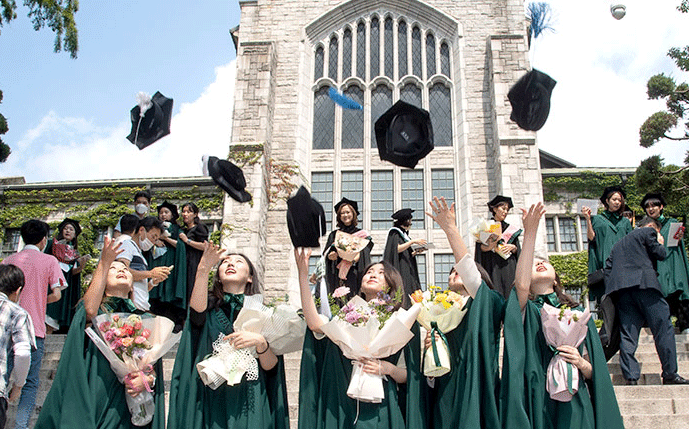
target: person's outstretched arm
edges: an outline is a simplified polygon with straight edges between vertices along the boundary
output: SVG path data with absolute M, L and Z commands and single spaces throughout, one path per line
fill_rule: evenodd
M 521 309 L 524 309 L 528 300 L 530 288 L 533 267 L 535 244 L 538 227 L 541 218 L 545 212 L 544 205 L 540 202 L 531 206 L 528 211 L 522 208 L 522 221 L 524 229 L 524 239 L 521 253 L 518 259 L 515 278 L 515 285 Z
M 312 297 L 308 279 L 308 266 L 311 253 L 311 249 L 305 248 L 295 248 L 294 253 L 296 264 L 298 269 L 301 303 L 305 319 L 310 330 L 315 333 L 322 333 L 320 327 L 323 325 L 323 321 L 319 315 Z M 327 299 L 327 297 L 323 297 L 320 299 Z

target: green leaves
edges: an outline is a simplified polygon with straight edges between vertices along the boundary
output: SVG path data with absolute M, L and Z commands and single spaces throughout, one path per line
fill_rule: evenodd
M 639 132 L 640 136 L 640 145 L 647 148 L 651 146 L 661 139 L 666 137 L 666 133 L 672 128 L 677 125 L 677 116 L 667 112 L 661 111 L 655 113 L 648 118 L 641 127 Z

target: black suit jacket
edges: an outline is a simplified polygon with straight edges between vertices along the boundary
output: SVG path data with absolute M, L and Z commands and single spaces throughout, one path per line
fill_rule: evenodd
M 656 265 L 656 260 L 664 260 L 666 256 L 666 248 L 657 241 L 657 232 L 651 227 L 642 227 L 634 230 L 615 244 L 606 262 L 605 271 L 605 278 L 606 294 L 632 287 L 661 289 L 657 276 Z

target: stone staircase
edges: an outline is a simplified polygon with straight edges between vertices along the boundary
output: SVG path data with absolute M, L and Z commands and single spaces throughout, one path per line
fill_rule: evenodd
M 661 371 L 652 336 L 644 329 L 641 334 L 639 347 L 636 354 L 641 366 L 642 373 L 638 386 L 627 386 L 619 368 L 619 355 L 614 356 L 608 365 L 620 408 L 624 419 L 626 429 L 689 429 L 689 386 L 662 386 L 660 378 Z M 33 427 L 53 380 L 66 335 L 48 335 L 45 342 L 45 353 L 41 370 L 41 384 L 37 397 L 37 407 L 28 427 Z M 300 351 L 285 356 L 285 365 L 288 388 L 288 395 L 291 429 L 296 429 L 298 410 L 298 395 L 300 360 Z M 676 335 L 678 368 L 680 375 L 689 378 L 689 335 Z M 176 346 L 163 357 L 163 365 L 166 383 L 166 404 L 167 402 L 171 376 L 176 350 Z M 9 405 L 7 428 L 13 428 L 16 406 Z

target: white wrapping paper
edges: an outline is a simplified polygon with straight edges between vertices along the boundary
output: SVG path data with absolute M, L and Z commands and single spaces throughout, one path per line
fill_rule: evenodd
M 383 359 L 399 351 L 414 337 L 410 330 L 420 310 L 420 306 L 416 304 L 408 310 L 399 309 L 388 319 L 381 330 L 378 318 L 372 317 L 362 326 L 355 326 L 337 317 L 321 326 L 321 330 L 336 344 L 348 359 L 357 360 L 366 358 Z M 383 376 L 364 373 L 360 365 L 355 364 L 347 393 L 351 397 L 365 402 L 380 403 L 384 399 Z M 368 307 L 368 303 L 360 297 L 356 296 L 347 303 L 359 308 Z

